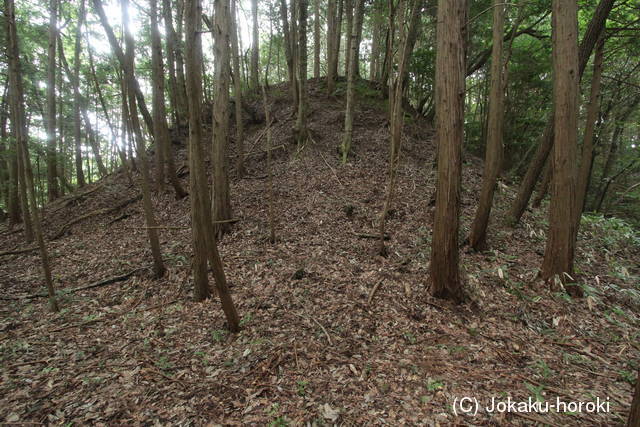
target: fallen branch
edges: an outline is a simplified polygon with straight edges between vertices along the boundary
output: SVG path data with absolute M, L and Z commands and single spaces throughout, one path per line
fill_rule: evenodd
M 319 323 L 316 319 L 312 317 L 308 318 L 303 316 L 296 313 L 292 313 L 295 315 L 303 319 L 309 320 L 310 319 L 318 325 L 321 329 L 327 338 L 329 345 L 332 345 L 332 342 L 329 334 L 322 324 Z
M 370 305 L 373 299 L 381 284 L 383 283 L 384 279 L 382 279 L 376 283 L 369 295 L 367 303 L 368 304 Z
M 143 195 L 139 194 L 132 198 L 122 201 L 114 206 L 107 208 L 102 208 L 80 216 L 74 219 L 63 225 L 59 232 L 54 235 L 50 240 L 55 240 L 63 236 L 73 225 L 91 217 L 110 213 L 118 210 L 123 208 L 132 203 L 141 199 Z
M 17 249 L 1 252 L 0 253 L 0 257 L 10 255 L 14 255 L 19 254 L 26 253 L 37 250 L 39 246 L 35 246 L 33 247 L 25 248 L 21 249 Z
M 352 234 L 356 236 L 361 238 L 374 239 L 379 239 L 380 235 L 379 234 L 367 233 L 362 233 L 352 232 Z M 385 233 L 384 238 L 385 241 L 391 240 L 389 235 Z
M 77 200 L 85 197 L 97 191 L 102 188 L 103 188 L 104 184 L 100 184 L 94 188 L 76 195 L 73 195 L 63 201 L 61 206 L 53 210 L 52 213 L 56 212 L 65 207 L 67 207 Z
M 265 153 L 270 150 L 265 149 L 263 150 L 262 150 L 251 152 L 246 154 L 245 157 L 248 157 L 253 155 Z M 284 144 L 282 144 L 271 148 L 271 152 L 272 151 L 279 149 L 283 149 L 287 146 Z

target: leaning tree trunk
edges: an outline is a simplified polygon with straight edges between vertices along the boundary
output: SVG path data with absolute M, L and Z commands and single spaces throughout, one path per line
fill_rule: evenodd
M 539 176 L 542 171 L 548 156 L 551 151 L 554 139 L 554 114 L 553 111 L 547 116 L 547 121 L 533 158 L 521 183 L 516 197 L 507 216 L 507 222 L 512 225 L 517 224 L 525 211 Z M 589 24 L 579 48 L 578 79 L 579 81 L 587 64 L 592 51 L 605 25 L 608 16 L 613 6 L 615 0 L 601 0 Z
M 143 201 L 143 210 L 152 254 L 154 262 L 154 272 L 157 278 L 164 276 L 166 270 L 162 258 L 158 236 L 157 225 L 154 217 L 150 186 L 150 176 L 146 153 L 145 143 L 138 117 L 135 92 L 134 57 L 135 47 L 133 37 L 129 29 L 128 0 L 121 0 L 122 20 L 124 29 L 125 45 L 126 52 L 123 58 L 123 63 L 124 67 L 123 71 L 128 91 L 127 91 L 131 124 L 136 143 L 136 153 L 141 174 L 140 179 L 140 185 L 142 189 Z
M 211 220 L 210 202 L 202 149 L 203 142 L 201 110 L 202 89 L 201 64 L 202 60 L 201 33 L 200 26 L 202 11 L 200 0 L 186 0 L 186 47 L 185 51 L 186 83 L 189 114 L 189 154 L 192 237 L 194 257 L 192 265 L 194 277 L 194 295 L 196 300 L 200 301 L 210 297 L 210 292 L 207 274 L 207 259 L 209 261 L 214 273 L 216 286 L 230 330 L 234 332 L 239 331 L 239 318 L 231 297 L 226 281 L 222 263 L 218 251 Z
M 234 93 L 234 104 L 235 110 L 237 154 L 236 171 L 238 177 L 242 178 L 246 172 L 244 162 L 245 158 L 244 145 L 244 124 L 242 114 L 242 85 L 240 69 L 240 60 L 238 44 L 238 29 L 236 12 L 237 0 L 231 0 L 230 33 L 231 49 L 233 73 Z
M 14 4 L 13 0 L 4 0 L 5 23 L 7 34 L 7 51 L 9 82 L 11 89 L 11 99 L 12 121 L 18 152 L 17 154 L 23 163 L 25 181 L 24 185 L 28 194 L 30 207 L 25 204 L 23 211 L 26 220 L 30 211 L 34 230 L 41 257 L 43 273 L 48 293 L 51 311 L 58 312 L 59 308 L 55 295 L 47 250 L 44 239 L 42 226 L 40 221 L 39 210 L 35 193 L 33 175 L 27 147 L 28 138 L 24 104 L 24 98 L 21 67 L 19 56 L 19 44 L 16 26 Z
M 56 140 L 56 95 L 55 91 L 56 85 L 56 50 L 57 26 L 57 18 L 58 0 L 49 0 L 49 6 L 50 17 L 49 26 L 48 55 L 47 76 L 47 115 L 46 119 L 47 137 L 47 191 L 48 201 L 51 201 L 59 197 L 59 189 L 57 177 Z
M 552 178 L 548 236 L 541 273 L 542 278 L 546 280 L 558 276 L 563 282 L 573 274 L 573 267 L 575 250 L 576 186 L 575 164 L 577 144 L 578 108 L 578 95 L 579 77 L 576 71 L 578 67 L 578 36 L 577 1 L 553 0 L 552 24 L 553 36 L 553 45 L 554 121 L 555 132 L 552 165 L 553 174 Z M 578 289 L 573 286 L 569 289 Z
M 166 165 L 166 172 L 178 199 L 187 196 L 177 177 L 175 163 L 173 156 L 168 126 L 166 119 L 166 111 L 164 93 L 164 69 L 162 57 L 162 48 L 160 35 L 158 27 L 158 19 L 157 0 L 150 0 L 152 51 L 153 107 L 153 113 L 154 137 L 156 145 L 156 183 L 159 190 L 163 190 L 165 177 L 164 170 Z
M 353 127 L 353 120 L 355 105 L 355 85 L 357 61 L 356 56 L 358 49 L 359 41 L 357 28 L 359 23 L 357 19 L 361 16 L 360 12 L 364 6 L 364 0 L 356 0 L 355 10 L 354 15 L 356 19 L 355 25 L 352 26 L 351 41 L 351 53 L 349 56 L 349 60 L 347 78 L 347 96 L 344 131 L 341 149 L 342 155 L 342 162 L 346 163 L 352 143 Z
M 501 166 L 503 154 L 503 128 L 504 106 L 504 89 L 502 68 L 503 64 L 503 42 L 505 7 L 503 0 L 494 0 L 493 19 L 493 41 L 491 71 L 491 82 L 487 131 L 486 151 L 482 186 L 479 202 L 469 238 L 469 244 L 474 250 L 479 251 L 486 249 L 486 234 L 493 202 L 494 193 Z
M 458 1 L 440 1 L 438 5 L 436 75 L 436 136 L 438 151 L 438 173 L 436 202 L 432 242 L 431 269 L 431 294 L 436 297 L 461 301 L 463 295 L 458 263 L 459 259 L 458 245 L 461 175 L 461 153 L 464 129 L 465 74 L 465 51 L 467 16 L 467 0 Z
M 295 138 L 299 146 L 305 143 L 308 137 L 307 118 L 308 101 L 307 86 L 307 22 L 308 0 L 298 0 L 299 14 L 299 21 L 298 32 L 299 44 L 297 49 L 298 61 L 299 102 L 294 134 L 295 132 Z
M 214 20 L 215 72 L 215 92 L 213 114 L 213 135 L 212 148 L 213 182 L 212 202 L 214 228 L 218 237 L 229 231 L 231 223 L 227 222 L 232 219 L 232 212 L 229 187 L 227 149 L 229 137 L 229 61 L 230 57 L 229 48 L 229 0 L 214 0 Z
M 581 160 L 579 169 L 577 182 L 575 230 L 577 232 L 580 225 L 580 221 L 586 197 L 593 157 L 595 126 L 600 107 L 600 90 L 604 49 L 604 37 L 601 35 L 596 47 L 594 58 L 593 72 L 590 97 L 588 107 L 583 140 Z

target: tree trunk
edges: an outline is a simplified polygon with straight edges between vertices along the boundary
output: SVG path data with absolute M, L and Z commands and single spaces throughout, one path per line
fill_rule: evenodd
M 360 49 L 361 45 L 360 42 L 362 38 L 365 8 L 364 4 L 359 10 L 356 15 L 354 19 L 354 23 L 358 42 L 356 46 L 355 53 L 355 76 L 359 78 L 360 76 Z
M 595 125 L 599 111 L 600 105 L 600 89 L 604 48 L 604 37 L 601 35 L 598 41 L 594 57 L 593 73 L 589 103 L 587 109 L 581 159 L 578 175 L 577 183 L 575 228 L 576 232 L 579 228 L 590 176 L 593 156 Z
M 207 273 L 207 259 L 213 268 L 217 290 L 231 331 L 235 332 L 239 330 L 239 318 L 228 289 L 222 263 L 218 251 L 212 224 L 207 179 L 204 167 L 202 148 L 203 143 L 201 111 L 202 88 L 201 67 L 202 56 L 200 24 L 202 11 L 199 0 L 186 0 L 186 47 L 185 51 L 186 83 L 189 114 L 189 154 L 190 188 L 193 251 L 194 257 L 192 265 L 194 277 L 194 296 L 197 301 L 202 301 L 210 296 Z
M 486 235 L 493 201 L 494 193 L 501 167 L 503 152 L 504 87 L 503 78 L 503 41 L 505 10 L 505 6 L 502 0 L 493 0 L 493 39 L 490 92 L 485 158 L 482 187 L 478 206 L 469 237 L 469 244 L 474 250 L 479 251 L 485 250 L 487 246 Z
M 234 97 L 234 101 L 236 125 L 236 140 L 238 155 L 236 165 L 236 170 L 238 177 L 242 178 L 246 172 L 244 164 L 245 157 L 244 148 L 244 124 L 242 114 L 242 84 L 240 72 L 240 61 L 238 43 L 238 28 L 236 12 L 237 0 L 231 0 L 230 32 L 232 63 L 233 69 Z
M 627 427 L 640 427 L 640 370 L 639 368 L 636 382 L 635 391 L 633 399 L 631 405 Z
M 164 93 L 164 67 L 162 57 L 162 47 L 159 29 L 158 28 L 158 11 L 157 0 L 150 0 L 152 55 L 153 104 L 153 114 L 154 136 L 156 147 L 156 182 L 158 190 L 162 191 L 164 187 L 164 180 L 165 176 L 164 171 L 165 165 L 168 177 L 176 193 L 176 197 L 180 198 L 187 196 L 181 185 L 176 174 L 175 162 L 173 156 L 168 126 L 166 119 L 167 114 L 166 111 Z
M 298 0 L 299 12 L 299 21 L 298 32 L 299 42 L 297 50 L 298 58 L 299 102 L 295 128 L 295 138 L 299 146 L 303 144 L 308 139 L 307 118 L 308 101 L 307 86 L 307 22 L 308 0 Z
M 461 301 L 463 295 L 458 263 L 459 258 L 458 245 L 461 175 L 461 153 L 464 129 L 465 76 L 465 44 L 466 40 L 465 29 L 467 22 L 467 0 L 440 1 L 438 5 L 436 65 L 436 136 L 438 151 L 438 176 L 436 194 L 436 202 L 432 242 L 431 269 L 431 294 L 435 297 Z
M 7 200 L 8 228 L 10 230 L 21 221 L 21 215 L 19 193 L 19 174 L 16 138 L 7 138 L 6 124 L 9 117 L 9 112 L 8 103 L 11 98 L 11 89 L 9 85 L 7 92 L 7 105 L 2 112 L 2 119 L 3 125 L 1 130 L 5 133 L 1 136 L 8 141 L 7 160 L 8 179 Z
M 259 38 L 258 13 L 258 0 L 251 0 L 252 24 L 252 40 L 251 63 L 251 85 L 254 90 L 257 91 L 259 90 Z
M 546 281 L 557 275 L 564 283 L 567 279 L 566 275 L 572 276 L 575 250 L 576 186 L 575 164 L 577 145 L 578 103 L 579 75 L 578 40 L 577 1 L 552 0 L 553 55 L 554 111 L 555 136 L 552 162 L 553 176 L 551 186 L 551 194 L 549 220 L 549 229 L 541 275 Z
M 519 188 L 518 193 L 507 216 L 507 222 L 513 225 L 517 224 L 525 211 L 536 183 L 552 147 L 554 139 L 554 115 L 551 111 L 547 118 L 546 126 L 540 139 L 537 149 Z M 579 48 L 578 76 L 578 80 L 580 80 L 596 42 L 605 25 L 608 16 L 613 6 L 615 0 L 601 0 L 590 22 Z
M 231 223 L 218 223 L 232 218 L 232 212 L 229 187 L 227 149 L 229 137 L 229 29 L 229 0 L 214 0 L 214 14 L 215 74 L 215 91 L 213 113 L 213 131 L 212 152 L 211 156 L 213 169 L 213 181 L 212 202 L 214 228 L 217 236 L 220 237 L 230 230 Z M 258 88 L 257 83 L 254 88 Z
M 372 40 L 369 70 L 369 80 L 374 81 L 377 79 L 377 73 L 380 54 L 380 40 L 382 21 L 382 15 L 380 9 L 382 0 L 375 0 L 372 12 Z
M 181 109 L 182 107 L 178 101 L 179 95 L 176 73 L 176 59 L 175 55 L 176 45 L 176 36 L 173 24 L 173 17 L 171 7 L 171 0 L 162 0 L 164 27 L 166 38 L 167 71 L 169 84 L 168 88 L 170 105 L 173 115 L 173 125 L 178 128 L 184 124 L 185 116 L 184 118 L 185 111 Z
M 360 41 L 358 37 L 358 20 L 361 16 L 360 12 L 364 6 L 364 0 L 355 0 L 356 2 L 354 15 L 356 19 L 355 25 L 352 26 L 351 39 L 351 53 L 349 59 L 347 78 L 347 95 L 345 121 L 343 139 L 341 148 L 342 156 L 342 162 L 346 163 L 347 159 L 352 143 L 354 111 L 355 107 L 355 88 L 356 68 L 357 64 L 356 55 Z
M 539 208 L 542 202 L 548 192 L 550 185 L 552 177 L 552 166 L 551 161 L 548 161 L 544 172 L 542 181 L 537 195 L 532 203 L 532 208 Z
M 24 106 L 22 76 L 19 55 L 19 44 L 16 26 L 14 5 L 13 0 L 4 0 L 5 23 L 7 32 L 7 49 L 9 82 L 11 87 L 11 98 L 12 124 L 17 144 L 19 158 L 22 160 L 25 180 L 24 186 L 28 193 L 30 208 L 25 204 L 23 211 L 25 218 L 29 216 L 30 211 L 34 230 L 41 257 L 44 278 L 49 297 L 50 309 L 55 312 L 60 311 L 55 295 L 47 251 L 44 239 L 34 187 L 34 181 L 27 147 L 28 137 Z
M 341 30 L 343 10 L 343 0 L 338 0 L 336 5 L 336 0 L 329 0 L 327 16 L 328 25 L 327 34 L 327 42 L 328 46 L 327 51 L 327 86 L 328 94 L 332 94 L 335 90 L 335 83 L 338 73 L 338 68 L 341 34 Z
M 84 175 L 82 158 L 81 125 L 81 97 L 78 83 L 79 81 L 81 41 L 81 32 L 85 17 L 85 0 L 80 0 L 80 8 L 76 31 L 76 36 L 74 54 L 74 63 L 72 83 L 74 95 L 74 101 L 73 105 L 74 113 L 74 137 L 75 157 L 76 179 L 77 186 L 80 188 L 86 184 Z M 63 49 L 63 45 L 60 43 L 60 49 Z
M 128 91 L 127 91 L 131 124 L 136 143 L 136 152 L 141 173 L 140 182 L 143 198 L 143 210 L 152 254 L 154 262 L 154 272 L 157 278 L 164 276 L 166 270 L 162 258 L 153 210 L 150 187 L 150 177 L 146 154 L 145 144 L 138 117 L 135 92 L 136 85 L 134 71 L 134 55 L 135 49 L 134 40 L 129 28 L 129 23 L 128 10 L 129 0 L 121 0 L 122 19 L 124 30 L 125 47 L 126 51 L 123 60 L 123 72 Z
M 47 80 L 47 112 L 46 116 L 47 148 L 47 195 L 48 201 L 52 201 L 59 197 L 59 189 L 57 177 L 56 140 L 56 94 L 55 90 L 56 86 L 56 50 L 57 26 L 57 18 L 58 0 L 49 0 L 49 11 L 50 15 L 49 28 L 48 53 Z
M 314 0 L 314 79 L 320 79 L 320 56 L 321 44 L 320 21 L 320 0 Z
M 346 23 L 345 36 L 345 42 L 344 65 L 344 75 L 347 76 L 349 71 L 350 57 L 352 53 L 352 41 L 354 13 L 354 2 L 359 0 L 345 0 Z

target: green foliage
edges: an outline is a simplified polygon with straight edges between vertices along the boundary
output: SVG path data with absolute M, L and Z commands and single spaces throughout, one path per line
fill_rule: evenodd
M 600 214 L 583 214 L 581 221 L 581 232 L 585 234 L 586 239 L 600 239 L 608 249 L 620 249 L 630 246 L 634 246 L 640 249 L 640 232 L 623 219 L 614 217 L 606 217 Z

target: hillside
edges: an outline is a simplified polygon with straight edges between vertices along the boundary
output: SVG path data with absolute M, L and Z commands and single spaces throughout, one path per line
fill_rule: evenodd
M 232 203 L 237 223 L 218 245 L 244 329 L 237 335 L 228 335 L 218 300 L 193 303 L 190 266 L 189 199 L 175 200 L 173 193 L 153 194 L 158 223 L 168 228 L 160 230 L 162 250 L 169 271 L 163 279 L 154 281 L 138 186 L 130 186 L 122 171 L 44 207 L 44 223 L 62 311 L 51 315 L 46 308 L 37 251 L 0 256 L 1 315 L 0 324 L 0 421 L 63 424 L 205 424 L 384 424 L 452 425 L 462 423 L 512 425 L 542 423 L 553 425 L 624 425 L 628 413 L 640 354 L 639 240 L 632 232 L 604 219 L 582 220 L 576 267 L 587 296 L 576 300 L 535 280 L 545 246 L 546 206 L 526 213 L 521 224 L 512 230 L 494 220 L 502 218 L 516 189 L 500 183 L 489 238 L 491 251 L 480 254 L 463 251 L 461 260 L 466 276 L 467 303 L 456 306 L 427 296 L 434 183 L 432 130 L 423 122 L 408 119 L 396 195 L 387 228 L 390 235 L 388 258 L 376 255 L 375 241 L 362 236 L 373 233 L 383 203 L 388 159 L 388 122 L 383 103 L 373 90 L 361 86 L 355 120 L 353 154 L 346 166 L 339 163 L 336 152 L 343 124 L 343 97 L 327 98 L 319 84 L 310 81 L 310 125 L 313 141 L 300 149 L 291 140 L 292 119 L 286 86 L 274 86 L 269 94 L 273 112 L 274 177 L 278 242 L 268 243 L 263 123 L 247 123 L 248 177 L 231 181 Z M 504 399 L 588 402 L 608 399 L 610 411 L 604 413 L 492 414 L 480 411 L 475 418 L 453 414 L 454 399 L 471 396 L 490 406 L 491 398 Z M 482 174 L 481 161 L 466 154 L 463 167 L 462 228 L 467 233 L 476 206 Z M 9 230 L 0 225 L 0 252 L 26 248 L 21 233 Z M 185 130 L 174 131 L 174 146 L 183 183 L 187 186 Z M 121 280 L 77 291 L 70 290 L 114 277 Z

